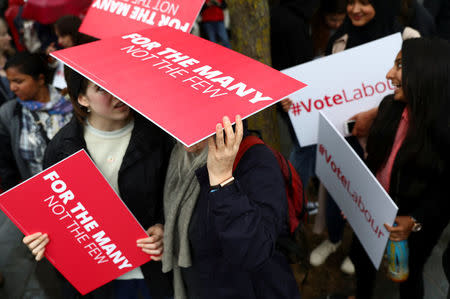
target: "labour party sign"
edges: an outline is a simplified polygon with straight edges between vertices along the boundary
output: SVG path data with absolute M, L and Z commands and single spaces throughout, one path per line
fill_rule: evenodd
M 364 163 L 331 123 L 321 112 L 319 118 L 319 131 L 316 164 L 316 173 L 344 214 L 367 253 L 376 268 L 380 265 L 389 235 L 389 233 L 384 226 L 385 223 L 392 225 L 396 216 L 398 208 Z
M 84 151 L 80 151 L 4 193 L 0 197 L 0 207 L 25 235 L 41 232 L 48 234 L 50 241 L 46 247 L 45 256 L 81 294 L 85 294 L 150 260 L 150 256 L 146 254 L 136 246 L 136 240 L 147 237 L 146 233 L 104 178 Z
M 401 37 L 398 33 L 385 38 L 304 64 L 282 71 L 293 78 L 303 78 L 308 75 L 308 88 L 300 91 L 291 96 L 293 103 L 289 114 L 300 144 L 305 146 L 317 143 L 318 115 L 319 111 L 324 111 L 340 133 L 344 134 L 344 122 L 357 113 L 377 106 L 384 96 L 393 92 L 394 86 L 385 78 L 388 71 L 393 65 L 396 56 L 401 47 Z
M 205 0 L 94 0 L 80 28 L 80 32 L 99 38 L 104 38 L 122 35 L 131 32 L 143 30 L 150 27 L 155 27 L 168 26 L 185 32 L 189 32 Z
M 306 85 L 263 64 L 231 50 L 203 39 L 167 27 L 150 29 L 137 33 L 133 32 L 115 38 L 107 39 L 55 52 L 52 55 L 117 97 L 152 121 L 185 145 L 190 146 L 215 133 L 215 126 L 225 115 L 233 119 L 238 114 L 245 118 L 273 104 Z

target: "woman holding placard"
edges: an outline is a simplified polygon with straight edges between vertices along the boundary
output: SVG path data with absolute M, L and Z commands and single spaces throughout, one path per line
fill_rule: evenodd
M 370 0 L 349 0 L 347 3 L 347 16 L 343 24 L 330 40 L 327 49 L 327 54 L 334 54 L 375 40 L 403 30 L 404 37 L 417 36 L 421 36 L 418 32 L 410 28 L 405 29 L 397 21 L 396 17 L 398 9 L 400 6 L 400 1 Z M 341 215 L 339 208 L 331 196 L 324 191 L 324 187 L 321 185 L 319 194 L 327 196 L 320 196 L 319 215 L 325 215 L 328 231 L 328 239 L 324 241 L 310 253 L 310 263 L 315 266 L 323 264 L 329 255 L 337 250 L 341 243 L 345 222 Z M 341 270 L 346 273 L 353 274 L 355 270 L 350 258 L 346 257 L 341 265 Z M 359 142 L 355 137 L 350 137 L 346 139 L 350 144 L 362 158 L 364 151 Z
M 298 288 L 287 259 L 277 246 L 278 238 L 289 235 L 286 191 L 280 167 L 272 151 L 263 144 L 252 145 L 236 162 L 241 143 L 248 135 L 241 119 L 238 115 L 234 131 L 229 117 L 223 117 L 223 122 L 216 125 L 216 135 L 190 148 L 184 148 L 182 144 L 177 144 L 172 153 L 167 174 L 164 196 L 165 223 L 163 271 L 174 271 L 174 286 L 176 298 L 204 299 L 217 298 L 244 298 L 248 299 L 281 298 L 291 299 L 300 298 Z
M 396 88 L 394 94 L 384 98 L 379 107 L 379 111 L 370 131 L 367 146 L 367 164 L 399 208 L 395 227 L 384 224 L 390 233 L 390 240 L 397 241 L 407 240 L 409 251 L 409 278 L 404 282 L 399 283 L 401 299 L 423 298 L 424 294 L 423 280 L 422 276 L 425 263 L 442 232 L 450 220 L 447 182 L 449 175 L 448 155 L 450 148 L 449 136 L 450 68 L 450 44 L 445 40 L 419 38 L 404 41 L 402 48 L 395 60 L 393 68 L 388 72 L 387 77 Z M 354 239 L 351 255 L 356 267 L 357 279 L 357 298 L 371 298 L 376 271 L 358 241 Z
M 82 149 L 86 149 L 96 165 L 142 226 L 147 229 L 148 238 L 137 240 L 137 246 L 146 253 L 152 255 L 153 260 L 121 276 L 112 282 L 90 293 L 91 298 L 99 299 L 126 298 L 171 298 L 172 290 L 169 277 L 161 272 L 161 263 L 159 263 L 163 249 L 162 239 L 164 229 L 163 224 L 162 196 L 165 174 L 172 143 L 169 137 L 153 124 L 133 112 L 131 108 L 95 84 L 71 69 L 66 68 L 65 76 L 74 110 L 75 116 L 51 141 L 45 154 L 44 167 L 48 167 Z M 44 256 L 45 248 L 51 237 L 41 233 L 36 233 L 23 238 L 38 261 Z M 64 298 L 76 298 L 77 292 L 66 283 Z

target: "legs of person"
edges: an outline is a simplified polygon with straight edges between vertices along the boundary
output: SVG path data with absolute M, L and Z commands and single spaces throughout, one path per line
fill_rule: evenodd
M 231 45 L 229 39 L 228 34 L 226 30 L 225 25 L 223 21 L 217 21 L 219 22 L 215 22 L 216 30 L 216 32 L 224 46 L 228 48 L 231 48 Z
M 323 242 L 311 252 L 310 259 L 310 264 L 314 266 L 319 266 L 325 262 L 329 255 L 335 252 L 339 246 L 340 246 L 345 222 L 340 213 L 340 209 L 329 194 L 327 194 L 326 205 L 326 222 L 328 230 L 329 238 Z
M 217 42 L 215 33 L 214 26 L 213 22 L 203 22 L 202 25 L 205 32 L 209 41 L 216 43 Z
M 372 298 L 373 291 L 375 284 L 377 271 L 373 265 L 358 238 L 355 236 L 353 236 L 350 252 L 350 257 L 355 267 L 356 289 L 356 299 L 368 299 Z
M 336 203 L 329 193 L 327 194 L 326 213 L 326 220 L 328 232 L 329 239 L 333 244 L 337 244 L 341 242 L 343 234 L 344 227 L 345 225 L 345 221 L 341 214 L 341 210 Z
M 408 263 L 409 271 L 409 278 L 404 282 L 399 284 L 400 296 L 401 299 L 422 299 L 424 296 L 424 287 L 423 274 L 424 266 L 439 238 L 440 234 L 438 233 L 430 233 L 422 231 L 416 233 L 411 233 L 408 239 L 409 255 Z
M 114 295 L 114 291 L 113 282 L 108 283 L 83 296 L 66 280 L 64 278 L 63 287 L 63 294 L 62 298 L 67 299 L 82 299 L 80 298 L 87 299 L 115 299 Z
M 292 150 L 290 154 L 289 159 L 292 164 L 298 173 L 301 179 L 304 190 L 307 186 L 310 178 L 314 176 L 315 174 L 316 147 L 316 145 L 313 145 L 302 147 L 295 145 Z
M 145 279 L 132 279 L 128 280 L 114 280 L 114 299 L 152 299 L 151 294 Z

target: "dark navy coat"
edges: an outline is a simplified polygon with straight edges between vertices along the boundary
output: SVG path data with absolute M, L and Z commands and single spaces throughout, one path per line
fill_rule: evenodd
M 267 298 L 300 298 L 298 288 L 290 267 L 285 256 L 276 249 L 276 241 L 280 235 L 288 234 L 288 210 L 283 178 L 277 161 L 271 150 L 264 145 L 254 145 L 243 156 L 234 173 L 235 183 L 210 193 L 208 174 L 206 166 L 197 170 L 197 176 L 201 186 L 201 191 L 190 224 L 189 233 L 193 266 L 182 273 L 189 293 L 197 298 L 207 299 L 232 298 L 260 299 Z

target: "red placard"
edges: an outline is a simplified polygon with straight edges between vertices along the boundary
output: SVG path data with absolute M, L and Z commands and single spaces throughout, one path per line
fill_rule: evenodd
M 150 27 L 155 27 L 168 26 L 186 32 L 190 32 L 194 22 L 205 0 L 94 0 L 80 28 L 81 32 L 101 39 L 125 34 L 131 32 L 140 31 Z
M 136 240 L 147 237 L 147 234 L 104 178 L 83 149 L 69 157 L 4 193 L 0 197 L 0 207 L 25 235 L 37 232 L 48 233 L 50 241 L 46 247 L 45 256 L 81 294 L 85 294 L 129 271 L 149 261 L 151 257 L 136 246 Z
M 118 37 L 103 40 L 55 52 L 52 55 L 88 78 L 120 99 L 152 121 L 185 145 L 190 146 L 215 133 L 215 127 L 225 114 L 232 119 L 238 114 L 245 118 L 275 103 L 306 85 L 263 64 L 231 50 L 203 39 L 167 27 L 150 29 L 137 33 L 131 33 Z

